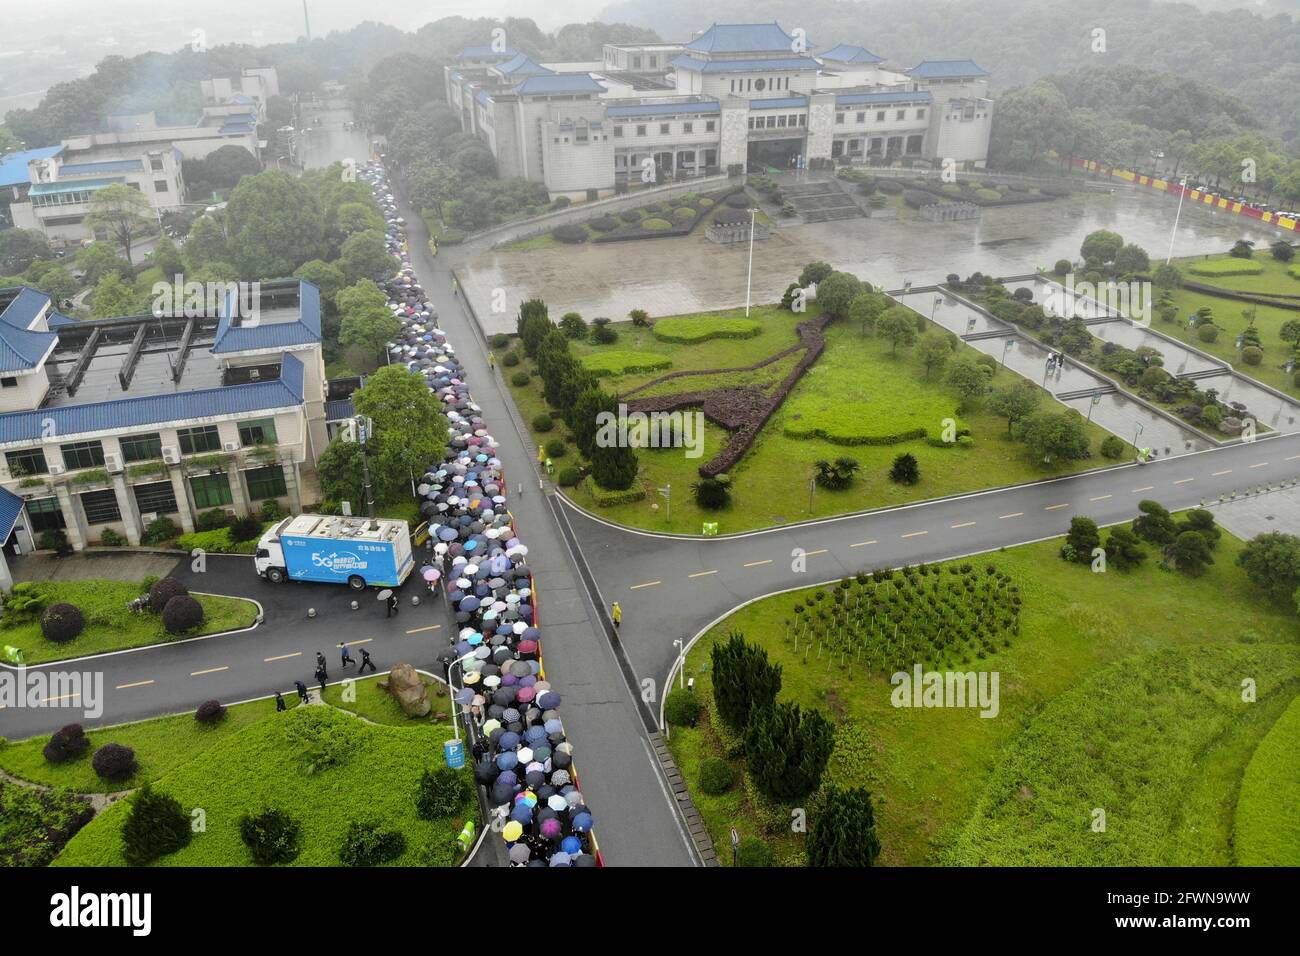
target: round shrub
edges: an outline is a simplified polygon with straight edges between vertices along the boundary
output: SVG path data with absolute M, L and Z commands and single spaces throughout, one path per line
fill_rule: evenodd
M 726 761 L 716 758 L 708 758 L 701 763 L 699 782 L 700 789 L 705 793 L 711 795 L 719 795 L 728 791 L 734 783 L 734 773 L 731 767 Z
M 153 584 L 148 593 L 150 611 L 161 613 L 172 598 L 177 596 L 189 594 L 187 588 L 177 580 L 169 577 L 161 579 Z
M 406 841 L 401 831 L 385 830 L 377 822 L 353 821 L 348 825 L 339 854 L 340 861 L 347 866 L 372 866 L 395 859 L 405 853 Z
M 565 313 L 560 322 L 560 328 L 568 339 L 582 340 L 587 334 L 587 325 L 579 312 L 571 312 Z
M 672 219 L 683 222 L 688 222 L 696 218 L 697 214 L 695 210 L 688 206 L 683 206 L 674 210 Z
M 111 528 L 106 528 L 101 535 L 101 545 L 108 547 L 119 547 L 127 543 L 124 537 Z
M 301 825 L 285 811 L 275 808 L 265 808 L 256 814 L 244 814 L 239 821 L 241 839 L 249 849 L 254 862 L 260 865 L 268 865 L 288 863 L 295 859 L 301 851 Z
M 904 190 L 904 185 L 896 180 L 890 179 L 881 179 L 878 183 L 878 190 L 887 195 L 900 195 Z
M 234 515 L 221 508 L 213 508 L 198 515 L 195 521 L 195 527 L 197 531 L 209 531 L 229 527 L 234 519 Z
M 551 208 L 554 210 L 560 210 L 569 207 L 573 201 L 569 197 L 565 196 L 558 196 L 551 203 Z
M 46 760 L 52 763 L 62 763 L 80 756 L 89 748 L 90 742 L 80 724 L 72 723 L 61 728 L 52 735 L 42 752 Z
M 684 688 L 678 688 L 671 691 L 664 700 L 664 716 L 670 725 L 695 727 L 698 718 L 700 707 L 698 700 L 692 691 Z
M 1197 335 L 1201 342 L 1211 343 L 1217 340 L 1219 332 L 1219 328 L 1211 323 L 1205 323 L 1197 327 Z
M 667 220 L 656 217 L 652 217 L 647 219 L 642 220 L 640 224 L 644 230 L 655 232 L 666 231 L 671 230 L 672 224 Z
M 529 383 L 530 379 L 528 372 L 521 370 L 513 373 L 511 377 L 511 382 L 513 386 L 520 387 L 525 386 Z
M 1053 268 L 1054 274 L 1062 277 L 1067 275 L 1072 271 L 1073 267 L 1072 263 L 1066 259 L 1060 259 L 1055 264 Z
M 504 354 L 501 361 L 505 367 L 514 367 L 519 365 L 520 361 L 519 355 L 515 351 L 511 351 Z
M 504 333 L 497 333 L 490 337 L 490 345 L 495 350 L 503 349 L 509 345 L 509 336 Z
M 724 201 L 726 205 L 735 209 L 746 209 L 750 207 L 751 201 L 746 193 L 742 190 L 728 195 Z
M 71 641 L 81 633 L 85 624 L 84 616 L 79 608 L 74 605 L 66 603 L 60 603 L 51 606 L 42 613 L 40 620 L 42 635 L 48 640 L 61 644 Z
M 730 491 L 726 484 L 715 478 L 703 478 L 699 481 L 694 483 L 692 487 L 697 505 L 707 510 L 718 510 L 726 507 L 730 502 Z
M 1101 454 L 1108 459 L 1117 460 L 1123 456 L 1125 451 L 1125 444 L 1123 440 L 1116 436 L 1110 435 L 1103 440 L 1100 447 Z
M 547 441 L 544 446 L 545 452 L 548 457 L 553 459 L 563 457 L 567 452 L 567 445 L 563 439 L 556 438 Z
M 177 800 L 169 795 L 155 791 L 146 783 L 132 798 L 121 832 L 124 858 L 131 866 L 143 866 L 161 857 L 176 852 L 189 844 L 193 835 L 190 818 Z
M 98 748 L 92 758 L 92 768 L 101 779 L 112 781 L 120 781 L 131 777 L 137 769 L 136 759 L 133 749 L 116 743 L 108 743 Z
M 617 228 L 618 224 L 617 220 L 610 216 L 602 216 L 593 220 L 588 223 L 589 227 L 599 232 L 608 232 Z
M 695 204 L 702 209 L 708 209 L 714 206 L 716 202 L 712 199 L 707 197 L 701 197 Z
M 557 483 L 563 487 L 571 487 L 576 486 L 581 479 L 581 474 L 579 469 L 574 466 L 566 466 L 559 471 L 557 477 Z
M 987 200 L 997 200 L 1003 197 L 996 189 L 992 189 L 985 187 L 979 187 L 974 192 L 977 197 Z
M 214 724 L 221 720 L 226 714 L 226 707 L 213 698 L 200 704 L 195 713 L 195 720 L 203 724 Z
M 230 537 L 233 542 L 244 542 L 259 539 L 262 533 L 262 522 L 256 515 L 250 515 L 237 518 L 230 527 Z
M 450 768 L 444 767 L 433 771 L 425 770 L 418 785 L 416 797 L 416 810 L 419 817 L 426 820 L 442 819 L 457 814 L 470 798 L 470 789 L 463 776 Z
M 568 225 L 562 225 L 553 229 L 551 233 L 552 237 L 561 242 L 573 244 L 584 242 L 588 238 L 588 233 L 584 227 L 577 225 L 570 224 Z
M 774 855 L 767 843 L 757 837 L 745 837 L 739 843 L 736 854 L 736 866 L 741 867 L 750 867 L 769 868 L 775 865 Z
M 618 340 L 618 333 L 609 323 L 609 319 L 595 319 L 591 330 L 590 337 L 591 341 L 597 344 L 611 344 Z
M 203 606 L 192 596 L 186 594 L 174 597 L 169 601 L 163 611 L 162 618 L 164 627 L 169 634 L 178 635 L 192 631 L 202 625 L 204 618 Z
M 551 431 L 554 426 L 554 422 L 551 416 L 546 413 L 540 413 L 532 418 L 532 426 L 534 430 L 543 433 Z
M 1264 353 L 1262 349 L 1257 346 L 1248 346 L 1242 350 L 1242 360 L 1247 364 L 1253 366 L 1259 365 L 1262 361 Z
M 637 223 L 641 218 L 641 214 L 639 210 L 634 209 L 630 209 L 619 212 L 619 218 L 628 223 Z

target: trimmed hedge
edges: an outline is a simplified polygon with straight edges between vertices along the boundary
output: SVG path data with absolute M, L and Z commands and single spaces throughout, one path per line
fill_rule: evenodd
M 735 775 L 730 765 L 724 760 L 717 758 L 707 758 L 701 763 L 699 777 L 699 788 L 706 794 L 714 796 L 723 794 L 732 788 L 735 781 Z
M 1186 267 L 1191 274 L 1218 277 L 1243 276 L 1258 275 L 1264 273 L 1264 266 L 1251 260 L 1232 258 L 1221 260 L 1208 260 L 1195 263 Z
M 608 507 L 641 501 L 647 497 L 644 488 L 634 487 L 630 489 L 613 491 L 603 489 L 589 477 L 584 482 L 586 490 L 590 495 L 598 507 Z
M 659 353 L 631 350 L 611 350 L 582 356 L 580 360 L 584 368 L 599 378 L 660 370 L 671 367 L 673 361 L 667 356 Z
M 762 330 L 761 322 L 742 318 L 719 318 L 707 316 L 683 316 L 660 319 L 653 328 L 652 334 L 661 341 L 683 344 L 694 344 L 713 339 L 746 339 L 758 336 Z
M 553 417 L 546 413 L 539 413 L 533 417 L 531 424 L 534 430 L 543 433 L 551 431 L 554 425 Z

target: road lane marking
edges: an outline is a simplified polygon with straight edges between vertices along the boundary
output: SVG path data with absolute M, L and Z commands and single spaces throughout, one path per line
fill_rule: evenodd
M 191 672 L 190 676 L 201 676 L 209 674 L 228 670 L 229 666 L 222 666 L 193 672 Z
M 1191 482 L 1195 480 L 1195 478 L 1186 478 L 1184 479 L 1176 480 L 1172 483 L 1175 485 L 1179 485 Z
M 115 689 L 119 690 L 135 688 L 154 684 L 156 680 L 150 679 L 117 685 L 116 684 Z
M 344 646 L 354 646 L 366 643 L 372 642 L 374 638 L 366 638 L 352 641 L 342 642 Z
M 928 531 L 919 531 L 903 534 L 900 537 L 904 539 L 925 535 L 929 533 Z
M 712 575 L 718 573 L 717 569 L 698 572 L 688 575 L 688 578 L 695 578 Z
M 804 557 L 819 555 L 826 553 L 828 549 L 823 548 L 818 550 L 805 552 Z
M 956 529 L 973 526 L 977 523 L 974 521 L 967 522 L 954 524 L 949 527 Z
M 763 560 L 746 563 L 742 566 L 747 568 L 759 566 L 768 564 L 772 563 L 772 558 Z
M 274 662 L 282 660 L 289 659 L 301 656 L 303 652 L 295 652 L 293 653 L 264 658 L 264 663 Z
M 1062 508 L 1068 507 L 1071 505 L 1068 503 L 1063 503 L 1050 506 L 1045 506 L 1044 510 L 1050 511 L 1055 510 Z
M 1149 485 L 1138 488 L 1133 489 L 1131 493 L 1137 493 L 1152 490 L 1154 486 Z
M 79 698 L 81 696 L 79 692 L 75 692 L 69 694 L 52 697 L 44 697 L 37 702 L 43 705 L 49 703 L 66 700 L 71 700 Z
M 1111 494 L 1105 494 L 1107 495 L 1098 496 L 1090 498 L 1090 502 L 1093 502 L 1105 500 L 1112 498 L 1114 496 Z
M 1266 466 L 1270 463 L 1266 462 L 1259 462 L 1261 463 L 1252 464 L 1248 467 L 1252 469 Z
M 854 548 L 871 545 L 878 543 L 876 539 L 866 541 L 857 543 L 850 544 L 849 547 Z
M 408 635 L 436 630 L 441 628 L 441 624 L 435 624 L 427 626 L 410 629 L 405 632 Z
M 630 586 L 629 590 L 635 590 L 655 586 L 663 583 L 657 579 L 656 581 L 648 582 L 641 584 Z
M 1217 477 L 1229 474 L 1232 472 L 1232 469 L 1226 469 L 1216 472 L 1212 473 L 1212 477 Z
M 1291 461 L 1295 460 L 1300 459 L 1300 455 L 1294 455 L 1288 457 L 1283 460 L 1287 461 Z
M 999 520 L 1003 520 L 1016 517 L 1022 516 L 1025 514 L 1022 512 L 1012 513 L 1003 515 L 999 517 Z

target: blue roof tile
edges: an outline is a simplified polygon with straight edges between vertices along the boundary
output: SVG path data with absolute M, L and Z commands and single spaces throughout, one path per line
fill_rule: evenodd
M 63 150 L 63 146 L 59 145 L 10 153 L 0 158 L 0 187 L 5 187 L 30 183 L 28 163 L 33 160 L 47 159 L 59 155 Z
M 776 22 L 764 24 L 714 24 L 700 36 L 684 45 L 686 49 L 698 52 L 713 53 L 749 53 L 783 51 L 793 51 L 795 41 Z
M 764 71 L 817 71 L 820 65 L 809 57 L 792 56 L 775 58 L 749 59 L 709 60 L 687 55 L 680 55 L 672 60 L 669 65 L 690 71 L 709 73 Z
M 597 93 L 604 92 L 606 88 L 588 74 L 556 74 L 541 76 L 531 76 L 513 89 L 515 93 L 525 95 L 592 92 Z
M 132 171 L 142 171 L 144 167 L 142 159 L 137 159 L 65 164 L 60 167 L 58 172 L 59 176 L 99 175 L 109 173 Z
M 276 380 L 174 393 L 0 414 L 0 443 L 39 441 L 45 433 L 46 423 L 51 421 L 59 436 L 71 436 L 115 429 L 136 427 L 297 406 L 304 402 L 304 368 L 301 360 L 288 353 L 281 355 L 281 377 Z
M 325 415 L 326 421 L 339 421 L 354 418 L 355 410 L 352 400 L 350 399 L 333 400 L 325 402 Z
M 552 75 L 556 72 L 537 63 L 524 54 L 521 53 L 509 60 L 498 65 L 494 69 L 506 76 L 517 77 L 536 75 Z
M 0 372 L 28 371 L 37 367 L 49 353 L 57 341 L 57 333 L 30 329 L 50 302 L 49 297 L 45 294 L 24 286 L 18 292 L 0 314 Z
M 7 540 L 23 507 L 23 499 L 7 490 L 0 487 L 0 540 Z
M 947 60 L 923 61 L 905 72 L 914 77 L 923 78 L 954 78 L 980 76 L 986 76 L 990 73 L 971 60 Z
M 818 59 L 831 60 L 839 62 L 862 63 L 875 63 L 882 62 L 882 58 L 860 46 L 847 44 L 841 44 L 819 55 Z
M 230 319 L 229 298 L 222 303 L 212 353 L 219 354 L 255 350 L 281 348 L 321 342 L 320 295 L 318 287 L 304 280 L 299 280 L 298 319 L 288 322 L 271 322 L 254 325 L 236 325 Z
M 720 104 L 716 101 L 682 101 L 676 102 L 626 105 L 607 107 L 606 114 L 609 118 L 678 114 L 676 113 L 720 113 Z

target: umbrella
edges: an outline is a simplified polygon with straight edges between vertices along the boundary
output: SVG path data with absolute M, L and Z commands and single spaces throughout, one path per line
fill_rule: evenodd
M 392 590 L 388 589 L 383 589 L 377 593 L 377 600 L 382 602 L 388 600 L 393 594 Z
M 523 828 L 519 822 L 512 820 L 505 825 L 502 831 L 503 836 L 506 841 L 512 843 L 518 841 L 523 833 Z

